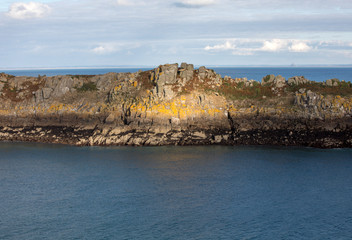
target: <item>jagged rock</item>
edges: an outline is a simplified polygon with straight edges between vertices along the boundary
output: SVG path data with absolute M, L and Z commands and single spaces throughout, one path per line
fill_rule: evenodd
M 5 83 L 1 82 L 0 83 L 0 93 L 2 91 L 5 85 Z M 0 81 L 1 81 L 1 80 L 0 79 Z
M 50 88 L 53 90 L 51 94 L 54 97 L 59 97 L 65 94 L 71 90 L 74 86 L 74 80 L 69 76 L 54 76 L 56 77 L 48 78 L 45 82 L 45 88 Z
M 106 91 L 110 90 L 112 82 L 116 79 L 118 79 L 118 74 L 114 73 L 108 73 L 106 74 L 97 76 L 96 79 L 91 80 L 96 83 L 97 88 L 102 91 Z
M 43 87 L 42 92 L 43 99 L 48 99 L 50 96 L 53 90 L 52 88 L 44 88 Z
M 186 69 L 188 64 L 184 62 L 182 62 L 180 68 L 182 69 Z
M 263 78 L 261 84 L 264 85 L 273 85 L 277 88 L 281 88 L 285 86 L 286 84 L 286 79 L 280 75 L 276 76 L 272 74 L 271 75 L 267 75 L 267 76 Z
M 198 72 L 200 78 L 204 79 L 206 75 L 206 68 L 204 66 L 200 66 L 202 67 L 199 67 Z
M 160 66 L 158 68 L 154 69 L 152 74 L 152 78 L 156 83 L 156 92 L 158 96 L 159 97 L 165 99 L 171 99 L 175 95 L 173 91 L 172 90 L 172 84 L 176 83 L 177 79 L 178 68 L 178 64 L 168 64 Z
M 274 83 L 277 88 L 281 88 L 285 86 L 286 84 L 286 79 L 280 75 L 279 75 L 275 78 Z
M 6 82 L 8 77 L 8 75 L 2 72 L 1 74 L 0 72 L 0 81 L 2 82 Z
M 182 63 L 181 66 L 180 71 L 179 69 L 180 75 L 180 76 L 182 79 L 186 79 L 186 81 L 188 81 L 192 79 L 194 74 L 194 68 L 193 64 Z
M 262 82 L 260 83 L 263 85 L 269 85 L 273 83 L 275 78 L 275 75 L 271 74 L 272 75 L 268 75 L 262 78 Z
M 326 85 L 331 87 L 334 86 L 338 86 L 340 81 L 338 80 L 340 79 L 333 78 L 335 79 L 330 79 L 326 80 L 326 84 L 325 82 Z
M 292 85 L 296 85 L 305 84 L 309 83 L 310 81 L 303 76 L 297 76 L 289 78 L 287 83 L 292 86 Z
M 162 84 L 172 84 L 176 82 L 177 80 L 178 65 L 177 63 L 175 64 L 169 64 L 163 65 L 161 66 L 161 70 L 159 76 L 159 80 L 158 82 Z
M 173 86 L 169 85 L 159 86 L 158 88 L 158 93 L 162 93 L 160 94 L 162 95 L 158 94 L 159 96 L 160 97 L 161 97 L 166 100 L 169 100 L 176 96 L 177 92 L 173 91 Z
M 296 104 L 299 105 L 307 107 L 307 106 L 312 107 L 317 106 L 317 105 L 321 99 L 321 97 L 319 94 L 315 93 L 310 90 L 306 91 L 307 90 L 303 88 L 296 92 L 295 101 Z M 321 107 L 320 105 L 319 107 Z

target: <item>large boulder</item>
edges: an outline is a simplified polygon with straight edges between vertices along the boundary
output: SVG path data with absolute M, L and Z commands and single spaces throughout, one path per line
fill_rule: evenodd
M 285 86 L 286 84 L 286 79 L 280 75 L 279 75 L 275 78 L 274 83 L 277 88 L 281 88 Z
M 330 79 L 326 80 L 326 84 L 325 82 L 326 85 L 331 87 L 336 86 L 338 86 L 340 82 L 339 79 L 333 78 L 335 79 Z
M 159 68 L 154 69 L 151 75 L 151 80 L 155 82 L 156 84 L 156 93 L 159 98 L 165 99 L 169 100 L 175 96 L 175 94 L 172 90 L 172 85 L 176 83 L 177 81 L 178 65 L 177 63 L 175 64 L 168 64 L 157 67 Z
M 285 86 L 286 84 L 286 79 L 280 75 L 276 76 L 272 74 L 270 75 L 266 75 L 268 76 L 263 77 L 261 84 L 264 85 L 273 85 L 277 88 L 281 88 Z
M 289 78 L 287 83 L 292 86 L 295 85 L 306 84 L 310 82 L 310 81 L 303 76 L 295 76 L 290 78 Z
M 199 77 L 203 79 L 205 78 L 206 74 L 206 70 L 205 66 L 201 66 L 200 68 L 199 66 L 198 73 Z
M 269 85 L 273 83 L 275 78 L 275 75 L 271 74 L 272 75 L 268 75 L 262 78 L 261 85 Z
M 192 79 L 194 74 L 194 68 L 193 64 L 182 63 L 181 66 L 181 68 L 179 70 L 180 77 L 183 79 L 187 79 L 185 80 L 188 81 Z

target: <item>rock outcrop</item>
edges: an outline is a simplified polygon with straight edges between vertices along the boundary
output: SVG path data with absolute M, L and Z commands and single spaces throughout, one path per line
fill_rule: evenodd
M 13 141 L 29 141 L 62 143 L 80 145 L 161 145 L 224 144 L 228 145 L 247 144 L 257 144 L 326 147 L 352 147 L 352 83 L 331 79 L 323 83 L 313 82 L 301 76 L 286 79 L 281 76 L 268 75 L 260 82 L 243 78 L 222 77 L 213 70 L 202 67 L 195 69 L 192 64 L 183 63 L 162 65 L 150 71 L 131 73 L 110 73 L 102 75 L 70 75 L 49 77 L 45 76 L 31 77 L 16 77 L 2 73 L 0 77 L 0 140 Z

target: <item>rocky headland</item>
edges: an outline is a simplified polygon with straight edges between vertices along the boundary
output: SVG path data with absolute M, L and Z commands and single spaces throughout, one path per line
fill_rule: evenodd
M 0 74 L 0 141 L 25 141 L 59 143 L 78 145 L 132 145 L 136 146 L 147 145 L 203 145 L 212 144 L 235 145 L 267 145 L 308 146 L 325 148 L 342 147 L 352 147 L 352 83 L 330 78 L 324 82 L 313 82 L 301 76 L 286 79 L 280 76 L 269 75 L 264 77 L 261 82 L 240 78 L 222 77 L 213 70 L 202 67 L 195 69 L 192 64 L 183 63 L 162 65 L 150 71 L 131 73 L 109 73 L 102 75 L 71 75 L 48 77 L 44 76 L 32 77 L 16 77 L 4 73 Z

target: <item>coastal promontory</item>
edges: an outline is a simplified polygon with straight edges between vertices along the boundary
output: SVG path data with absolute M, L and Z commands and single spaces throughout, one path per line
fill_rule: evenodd
M 297 76 L 287 79 L 281 76 L 267 75 L 260 82 L 243 78 L 234 78 L 227 76 L 221 76 L 213 70 L 202 67 L 195 69 L 192 64 L 164 64 L 152 70 L 132 73 L 109 73 L 102 75 L 66 75 L 49 77 L 45 76 L 31 77 L 0 74 L 0 141 L 25 141 L 59 143 L 78 145 L 99 145 L 103 146 L 120 145 L 148 146 L 161 145 L 206 145 L 211 144 L 234 145 L 265 145 L 308 146 L 325 148 L 342 147 L 352 147 L 352 83 L 337 79 L 328 79 L 324 82 L 314 82 L 302 76 Z

